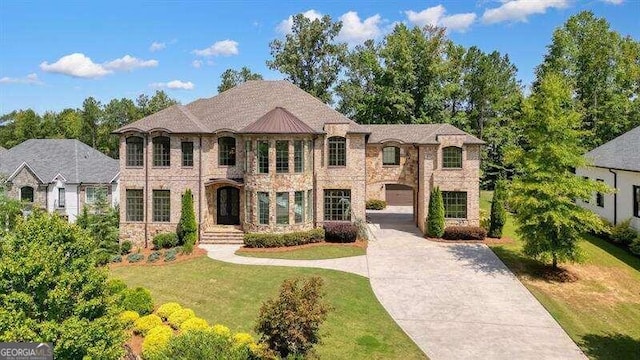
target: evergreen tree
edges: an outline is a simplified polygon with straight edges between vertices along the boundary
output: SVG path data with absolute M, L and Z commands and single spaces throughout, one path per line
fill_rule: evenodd
M 438 186 L 431 191 L 429 202 L 429 206 L 427 218 L 427 236 L 434 238 L 440 238 L 443 236 L 445 228 L 444 205 L 441 191 Z
M 492 201 L 490 219 L 490 228 L 488 232 L 488 236 L 494 238 L 502 238 L 502 231 L 507 219 L 507 213 L 505 208 L 506 196 L 506 186 L 505 181 L 501 180 L 496 182 L 495 188 Z
M 177 233 L 180 243 L 183 244 L 185 252 L 191 252 L 197 239 L 198 223 L 197 225 L 195 214 L 192 191 L 188 188 L 182 196 L 182 201 L 181 216 L 178 224 Z

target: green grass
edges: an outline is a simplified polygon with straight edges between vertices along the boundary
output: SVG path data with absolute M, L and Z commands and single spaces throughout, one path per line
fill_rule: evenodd
M 336 271 L 317 269 L 233 265 L 202 257 L 192 260 L 158 267 L 132 266 L 112 269 L 112 276 L 123 279 L 129 286 L 143 286 L 151 290 L 157 304 L 174 301 L 193 309 L 197 315 L 206 319 L 212 324 L 220 323 L 228 326 L 234 331 L 252 332 L 262 302 L 277 295 L 279 287 L 284 279 L 298 277 L 320 276 L 324 279 L 327 293 L 326 298 L 333 308 L 326 323 L 322 326 L 323 343 L 316 347 L 321 359 L 425 359 L 424 355 L 395 323 L 376 299 L 366 278 Z
M 277 251 L 259 252 L 261 251 L 252 251 L 249 249 L 241 249 L 236 252 L 237 255 L 249 257 L 300 260 L 308 260 L 329 259 L 365 255 L 367 251 L 363 248 L 358 246 L 331 244 L 325 244 L 318 246 L 313 246 L 288 250 L 290 249 L 285 249 Z
M 624 250 L 601 239 L 586 235 L 580 245 L 584 260 L 578 264 L 562 264 L 562 266 L 578 276 L 578 281 L 571 283 L 548 282 L 538 276 L 542 264 L 521 255 L 522 244 L 515 231 L 515 226 L 511 217 L 504 228 L 504 236 L 515 241 L 509 244 L 491 245 L 492 249 L 519 278 L 523 283 L 551 314 L 585 353 L 589 357 L 595 359 L 625 359 L 638 358 L 640 351 L 640 258 L 634 256 Z M 481 206 L 487 209 L 491 196 L 491 192 L 481 192 Z

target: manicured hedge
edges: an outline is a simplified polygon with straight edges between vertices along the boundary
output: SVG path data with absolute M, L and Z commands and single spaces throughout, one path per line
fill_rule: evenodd
M 162 233 L 154 236 L 153 241 L 154 249 L 170 248 L 174 247 L 178 245 L 178 237 L 176 233 Z
M 484 240 L 487 234 L 487 232 L 484 228 L 475 226 L 449 226 L 445 228 L 442 238 L 448 240 Z
M 377 199 L 371 199 L 366 201 L 366 209 L 371 210 L 382 210 L 386 208 L 387 204 L 387 202 L 383 200 Z
M 344 243 L 348 243 L 355 242 L 357 238 L 358 234 L 358 228 L 355 224 L 347 222 L 328 222 L 324 223 L 325 239 L 328 242 Z
M 301 245 L 320 242 L 324 240 L 325 236 L 324 230 L 320 228 L 316 228 L 308 231 L 285 233 L 280 234 L 266 233 L 248 233 L 244 235 L 244 243 L 246 247 L 253 248 L 262 248 L 283 247 Z

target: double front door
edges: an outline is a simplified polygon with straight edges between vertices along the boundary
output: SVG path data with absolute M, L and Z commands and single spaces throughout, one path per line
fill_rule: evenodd
M 240 221 L 239 217 L 240 195 L 239 190 L 234 187 L 228 186 L 226 187 L 222 187 L 217 190 L 217 224 L 222 225 L 239 225 Z

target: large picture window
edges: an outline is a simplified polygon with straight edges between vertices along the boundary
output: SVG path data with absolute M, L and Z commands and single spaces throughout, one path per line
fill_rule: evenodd
M 640 185 L 636 185 L 638 186 L 633 186 L 633 216 L 640 218 Z
M 330 137 L 328 140 L 328 166 L 346 166 L 346 139 L 343 137 L 339 137 Z
M 467 219 L 467 192 L 442 192 L 443 201 L 445 213 L 445 218 L 456 219 Z
M 34 202 L 34 188 L 30 186 L 25 186 L 20 189 L 20 196 L 21 200 L 25 202 L 32 203 Z
M 462 168 L 462 148 L 452 146 L 443 149 L 443 168 Z
M 305 192 L 303 191 L 296 191 L 294 195 L 294 207 L 295 223 L 301 223 L 304 221 L 305 217 L 305 208 L 304 204 Z
M 144 217 L 144 206 L 143 189 L 126 189 L 126 221 L 143 221 Z
M 193 151 L 194 149 L 193 142 L 188 142 L 186 141 L 181 143 L 182 155 L 182 166 L 187 167 L 192 167 L 194 164 L 194 160 Z
M 289 224 L 289 192 L 277 192 L 276 195 L 276 224 Z
M 144 149 L 144 141 L 142 137 L 135 136 L 131 136 L 126 139 L 126 166 L 130 166 L 135 167 L 144 165 L 144 155 L 143 157 Z
M 153 190 L 152 197 L 152 202 L 153 222 L 170 222 L 170 190 Z
M 107 189 L 103 187 L 96 187 L 90 186 L 85 189 L 85 203 L 90 205 L 93 204 L 100 199 L 101 199 L 106 202 L 107 196 Z
M 299 173 L 304 171 L 304 144 L 302 140 L 297 140 L 295 141 L 294 142 L 294 172 Z
M 269 198 L 269 192 L 258 192 L 258 207 L 259 223 L 263 225 L 269 225 L 269 209 L 270 205 Z
M 269 141 L 257 141 L 257 155 L 258 169 L 258 173 L 269 173 Z
M 159 136 L 154 138 L 153 139 L 153 166 L 160 167 L 170 167 L 170 138 L 163 136 Z
M 351 221 L 351 210 L 350 206 L 351 200 L 351 191 L 346 189 L 342 189 L 340 190 L 324 190 L 324 220 L 329 221 Z
M 289 173 L 289 141 L 276 141 L 276 173 Z
M 383 165 L 399 165 L 400 163 L 400 148 L 393 146 L 389 146 L 391 147 L 384 147 L 383 150 Z
M 236 162 L 236 139 L 232 137 L 222 137 L 218 139 L 219 151 L 219 166 L 235 166 Z

